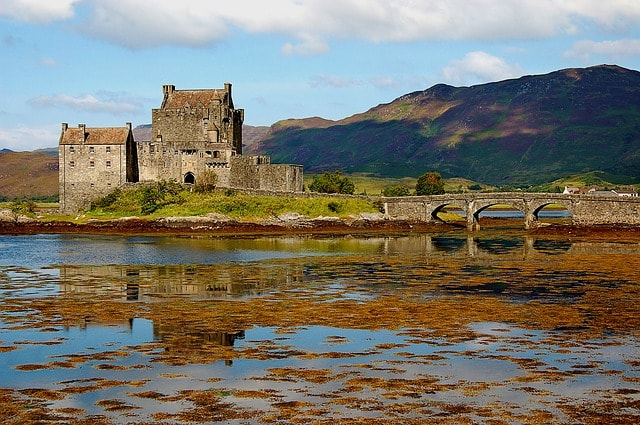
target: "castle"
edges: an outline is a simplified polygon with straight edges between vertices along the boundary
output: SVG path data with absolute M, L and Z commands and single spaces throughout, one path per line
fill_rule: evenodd
M 107 128 L 91 128 L 81 123 L 77 128 L 71 128 L 63 122 L 59 143 L 59 180 L 60 208 L 62 212 L 71 213 L 87 208 L 92 200 L 103 196 L 126 183 L 173 180 L 186 184 L 195 184 L 207 169 L 216 173 L 218 187 L 286 192 L 301 192 L 303 187 L 303 166 L 287 164 L 271 164 L 269 156 L 242 156 L 242 127 L 244 119 L 244 109 L 235 109 L 232 98 L 231 84 L 225 83 L 222 89 L 177 90 L 173 85 L 163 85 L 163 100 L 160 108 L 152 110 L 152 125 L 149 140 L 135 140 L 130 122 L 123 127 Z

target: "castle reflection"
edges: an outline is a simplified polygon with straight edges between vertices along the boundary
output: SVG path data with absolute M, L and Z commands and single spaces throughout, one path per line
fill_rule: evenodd
M 267 269 L 254 270 L 253 266 L 226 264 L 224 265 L 133 265 L 79 266 L 60 266 L 60 291 L 68 295 L 75 294 L 101 294 L 129 301 L 152 301 L 159 298 L 176 296 L 199 299 L 211 299 L 232 298 L 261 295 L 266 291 L 283 284 L 288 285 L 302 278 L 302 269 L 298 272 L 290 268 L 274 267 Z

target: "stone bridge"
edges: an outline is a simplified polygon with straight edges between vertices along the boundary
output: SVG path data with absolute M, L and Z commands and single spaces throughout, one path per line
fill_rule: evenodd
M 383 198 L 385 214 L 391 219 L 432 222 L 441 220 L 436 215 L 446 207 L 451 208 L 458 208 L 466 213 L 467 225 L 468 230 L 475 231 L 480 229 L 478 217 L 483 210 L 495 205 L 508 205 L 524 213 L 524 225 L 525 229 L 535 228 L 539 225 L 538 214 L 545 207 L 551 205 L 559 205 L 567 209 L 571 215 L 572 224 L 579 225 L 640 225 L 640 198 L 612 196 L 576 195 L 547 193 L 503 192 L 505 193 L 468 193 L 425 196 L 393 197 Z

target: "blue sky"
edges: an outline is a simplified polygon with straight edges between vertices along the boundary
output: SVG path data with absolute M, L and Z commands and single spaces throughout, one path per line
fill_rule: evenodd
M 245 109 L 245 125 L 270 125 L 281 119 L 319 116 L 337 121 L 413 91 L 423 90 L 437 83 L 466 86 L 534 74 L 542 74 L 565 68 L 590 66 L 605 63 L 640 70 L 640 0 L 187 0 L 1 0 L 0 5 L 0 147 L 20 151 L 57 146 L 62 121 L 72 126 L 82 123 L 92 127 L 150 124 L 151 110 L 161 105 L 163 84 L 174 84 L 177 89 L 216 88 L 232 82 L 235 107 Z

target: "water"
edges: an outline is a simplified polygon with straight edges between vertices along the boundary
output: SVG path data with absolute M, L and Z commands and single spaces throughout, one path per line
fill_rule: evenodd
M 637 241 L 575 240 L 526 236 L 522 233 L 500 231 L 470 235 L 461 232 L 394 237 L 196 239 L 192 238 L 46 235 L 0 237 L 0 386 L 20 409 L 4 409 L 3 423 L 28 418 L 29 411 L 57 421 L 95 417 L 110 423 L 260 423 L 345 421 L 349 418 L 402 423 L 443 422 L 496 423 L 581 423 L 587 419 L 601 423 L 632 423 L 640 420 L 640 345 L 637 312 L 640 290 L 640 245 Z

